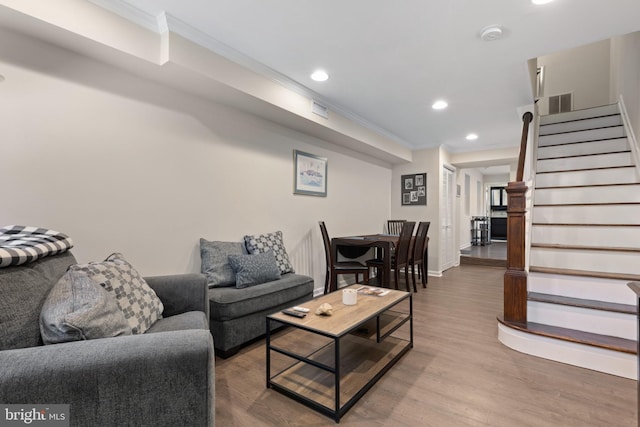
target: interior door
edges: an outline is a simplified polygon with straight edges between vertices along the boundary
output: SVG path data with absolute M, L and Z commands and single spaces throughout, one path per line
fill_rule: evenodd
M 440 256 L 442 269 L 443 271 L 454 266 L 455 264 L 454 214 L 455 188 L 454 171 L 446 167 L 443 167 L 442 174 L 442 190 L 440 216 L 441 227 L 440 234 Z

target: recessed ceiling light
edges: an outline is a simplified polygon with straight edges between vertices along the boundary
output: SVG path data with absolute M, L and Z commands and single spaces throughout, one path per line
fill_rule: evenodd
M 467 141 L 468 140 L 474 140 L 478 139 L 478 135 L 474 133 L 471 133 L 466 136 Z
M 433 109 L 439 110 L 447 108 L 448 104 L 446 101 L 443 100 L 439 100 L 435 102 L 434 103 L 432 106 Z
M 320 82 L 326 81 L 329 77 L 327 73 L 323 70 L 316 70 L 311 74 L 311 78 L 315 81 Z
M 549 3 L 553 1 L 554 0 L 531 0 L 532 3 L 536 5 L 541 5 Z

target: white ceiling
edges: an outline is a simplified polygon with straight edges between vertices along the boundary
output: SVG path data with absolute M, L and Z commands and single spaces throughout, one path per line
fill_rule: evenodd
M 273 77 L 277 76 L 314 94 L 333 108 L 344 109 L 404 145 L 417 149 L 443 145 L 452 152 L 472 151 L 519 145 L 521 122 L 517 109 L 533 102 L 527 63 L 528 59 L 640 30 L 640 0 L 558 0 L 543 6 L 535 6 L 528 0 L 269 0 L 91 0 L 148 27 L 154 27 L 155 17 L 164 12 L 174 20 L 182 21 L 182 28 L 195 28 L 226 46 L 221 53 Z M 500 40 L 484 43 L 479 36 L 481 29 L 489 25 L 500 25 L 506 35 Z M 316 83 L 308 77 L 315 68 L 324 68 L 331 76 L 325 83 Z M 442 111 L 431 110 L 431 104 L 440 97 L 449 101 L 449 108 Z M 470 131 L 481 137 L 471 142 L 464 139 Z

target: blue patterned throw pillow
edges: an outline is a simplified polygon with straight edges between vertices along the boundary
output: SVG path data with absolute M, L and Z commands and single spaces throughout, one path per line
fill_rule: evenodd
M 246 248 L 249 254 L 257 254 L 266 252 L 270 250 L 273 251 L 277 264 L 280 270 L 280 274 L 293 273 L 294 271 L 283 243 L 283 235 L 281 231 L 275 231 L 277 232 L 253 236 L 248 235 L 244 237 Z
M 275 280 L 280 279 L 280 270 L 276 264 L 276 260 L 272 251 L 268 251 L 263 253 L 259 253 L 254 255 L 229 255 L 229 264 L 235 273 L 236 281 L 236 288 L 244 288 L 264 283 Z

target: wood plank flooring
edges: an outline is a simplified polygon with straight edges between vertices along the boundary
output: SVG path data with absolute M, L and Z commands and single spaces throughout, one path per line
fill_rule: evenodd
M 340 425 L 357 426 L 636 426 L 636 382 L 519 353 L 504 346 L 497 339 L 497 315 L 502 313 L 502 284 L 504 269 L 469 265 L 447 270 L 441 278 L 430 277 L 427 289 L 420 289 L 414 296 L 414 347 L 342 418 Z M 335 424 L 331 419 L 271 389 L 266 389 L 265 346 L 262 340 L 245 348 L 227 360 L 216 358 L 216 426 L 330 426 Z

